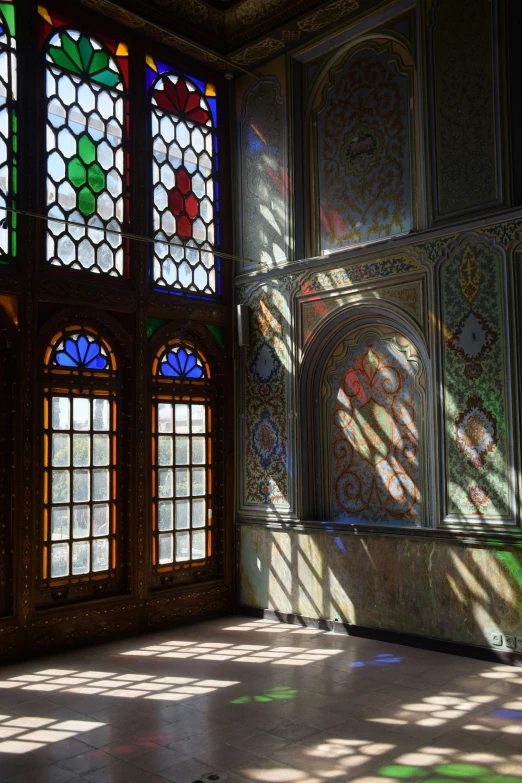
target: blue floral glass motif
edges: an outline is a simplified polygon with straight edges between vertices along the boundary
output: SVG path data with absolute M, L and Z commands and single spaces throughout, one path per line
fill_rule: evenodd
M 89 340 L 84 334 L 73 334 L 65 339 L 60 345 L 55 357 L 56 364 L 62 367 L 79 369 L 100 370 L 105 370 L 109 368 L 108 359 L 105 351 L 99 343 L 93 339 Z
M 200 363 L 192 352 L 184 348 L 180 347 L 166 352 L 160 364 L 159 372 L 161 376 L 176 378 L 189 378 L 198 379 L 204 377 L 204 372 Z

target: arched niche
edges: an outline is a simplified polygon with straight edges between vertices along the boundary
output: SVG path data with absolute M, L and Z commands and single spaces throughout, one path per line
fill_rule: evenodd
M 310 254 L 329 252 L 409 232 L 417 224 L 416 183 L 418 169 L 415 136 L 416 75 L 412 56 L 403 43 L 385 36 L 357 42 L 345 47 L 326 64 L 318 80 L 309 105 L 310 170 Z
M 301 436 L 303 483 L 303 518 L 347 524 L 362 524 L 392 526 L 429 526 L 433 517 L 430 506 L 433 495 L 433 477 L 427 471 L 432 431 L 432 390 L 428 356 L 423 339 L 415 325 L 392 309 L 384 310 L 362 304 L 339 312 L 318 333 L 306 352 L 300 378 L 300 400 L 303 426 Z

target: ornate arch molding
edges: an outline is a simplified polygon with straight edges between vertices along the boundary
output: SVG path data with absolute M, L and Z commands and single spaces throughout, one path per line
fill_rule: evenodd
M 325 418 L 325 373 L 332 375 L 332 368 L 328 371 L 334 352 L 345 359 L 349 348 L 360 347 L 366 338 L 379 342 L 393 359 L 390 364 L 395 364 L 395 372 L 406 364 L 414 367 L 410 385 L 419 410 L 414 424 L 417 429 L 418 479 L 416 486 L 419 496 L 416 512 L 406 519 L 395 513 L 381 519 L 338 519 L 342 523 L 353 523 L 408 526 L 415 525 L 432 526 L 434 521 L 435 485 L 432 466 L 436 465 L 434 439 L 434 396 L 429 354 L 423 335 L 413 320 L 389 306 L 384 307 L 364 302 L 356 305 L 348 305 L 335 313 L 322 327 L 306 350 L 299 379 L 301 419 L 302 423 L 300 450 L 302 461 L 303 519 L 332 519 L 332 505 L 329 488 L 329 436 Z M 361 448 L 374 453 L 366 454 L 367 464 L 376 466 L 375 445 L 361 443 Z M 371 417 L 373 422 L 379 422 L 379 416 L 391 426 L 388 415 L 379 408 Z M 371 408 L 377 406 L 370 393 Z M 346 347 L 340 349 L 343 339 Z M 360 421 L 366 421 L 364 412 Z M 368 421 L 368 427 L 376 426 Z M 359 383 L 354 375 L 354 384 Z M 360 436 L 364 441 L 364 430 Z
M 310 166 L 313 173 L 306 185 L 305 191 L 310 194 L 308 202 L 310 232 L 308 248 L 308 255 L 315 255 L 322 250 L 321 227 L 328 226 L 328 233 L 335 239 L 338 234 L 341 241 L 345 234 L 348 238 L 335 248 L 357 244 L 381 238 L 382 231 L 387 231 L 386 236 L 408 231 L 415 226 L 421 211 L 418 197 L 419 159 L 419 146 L 416 142 L 417 126 L 415 106 L 417 93 L 417 76 L 413 55 L 403 41 L 388 34 L 364 36 L 341 47 L 324 65 L 316 80 L 305 110 L 305 127 L 308 137 L 305 148 L 309 150 Z M 393 223 L 379 225 L 383 210 L 376 201 L 373 220 L 361 229 L 361 220 L 346 223 L 346 218 L 353 209 L 349 203 L 337 204 L 330 211 L 321 204 L 319 172 L 326 171 L 324 161 L 320 163 L 319 136 L 320 117 L 336 84 L 336 78 L 349 61 L 365 50 L 370 50 L 378 57 L 386 54 L 386 65 L 394 64 L 398 73 L 407 79 L 407 95 L 402 97 L 404 105 L 402 113 L 384 123 L 382 115 L 369 124 L 366 120 L 361 120 L 345 130 L 337 128 L 336 138 L 346 135 L 346 140 L 337 155 L 330 159 L 330 169 L 343 165 L 344 177 L 357 177 L 372 171 L 378 161 L 394 168 L 393 178 L 397 181 L 403 168 L 402 181 L 408 185 L 401 203 L 388 204 L 388 212 L 393 215 Z M 405 128 L 401 131 L 402 137 L 387 138 L 382 132 L 383 125 L 392 126 L 397 130 L 402 118 Z M 388 104 L 400 106 L 400 101 L 389 99 Z M 392 229 L 400 224 L 404 226 L 399 232 Z M 402 148 L 402 160 L 397 152 L 398 146 Z M 364 230 L 372 232 L 372 236 L 363 236 Z M 405 222 L 402 221 L 402 213 L 405 209 Z M 370 209 L 371 204 L 366 206 L 365 213 Z M 382 195 L 382 186 L 377 189 Z M 348 117 L 346 110 L 342 116 Z M 333 185 L 329 190 L 336 191 Z

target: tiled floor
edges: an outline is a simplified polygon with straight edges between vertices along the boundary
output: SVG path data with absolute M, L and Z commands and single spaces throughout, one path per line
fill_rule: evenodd
M 440 783 L 522 783 L 522 669 L 269 622 L 232 618 L 60 655 L 0 670 L 0 781 L 12 783 L 66 783 L 70 781 L 97 783 L 192 783 L 217 773 L 229 783 L 345 783 L 391 783 L 397 781 Z

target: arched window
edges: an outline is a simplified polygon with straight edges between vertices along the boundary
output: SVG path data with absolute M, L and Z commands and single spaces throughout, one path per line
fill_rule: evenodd
M 12 2 L 0 2 L 0 222 L 5 221 L 0 232 L 0 263 L 5 263 L 16 254 L 17 247 L 16 236 L 16 215 L 5 211 L 5 207 L 15 208 L 17 173 L 17 130 L 16 104 L 17 94 L 17 63 L 15 37 L 15 14 Z
M 89 37 L 40 8 L 46 41 L 47 79 L 47 207 L 49 216 L 57 219 L 49 221 L 47 237 L 47 261 L 52 264 L 119 277 L 126 274 L 125 244 L 121 235 L 127 216 L 129 183 L 125 176 L 126 166 L 125 151 L 128 128 L 126 82 L 128 52 L 125 44 L 116 45 Z
M 216 93 L 214 86 L 182 75 L 147 56 L 147 73 L 151 104 L 153 217 L 154 243 L 152 271 L 153 288 L 209 298 L 219 293 L 219 262 L 212 252 L 219 242 L 217 215 L 219 208 L 219 193 L 217 180 Z
M 48 584 L 55 581 L 74 583 L 110 574 L 116 568 L 117 472 L 118 373 L 115 356 L 107 340 L 87 324 L 75 324 L 55 334 L 47 347 L 44 359 L 44 416 L 43 539 L 43 583 Z
M 153 564 L 160 571 L 203 564 L 210 559 L 212 551 L 212 510 L 213 412 L 210 367 L 202 353 L 191 342 L 174 338 L 161 347 L 154 358 L 152 372 L 153 398 L 152 413 L 152 502 Z

